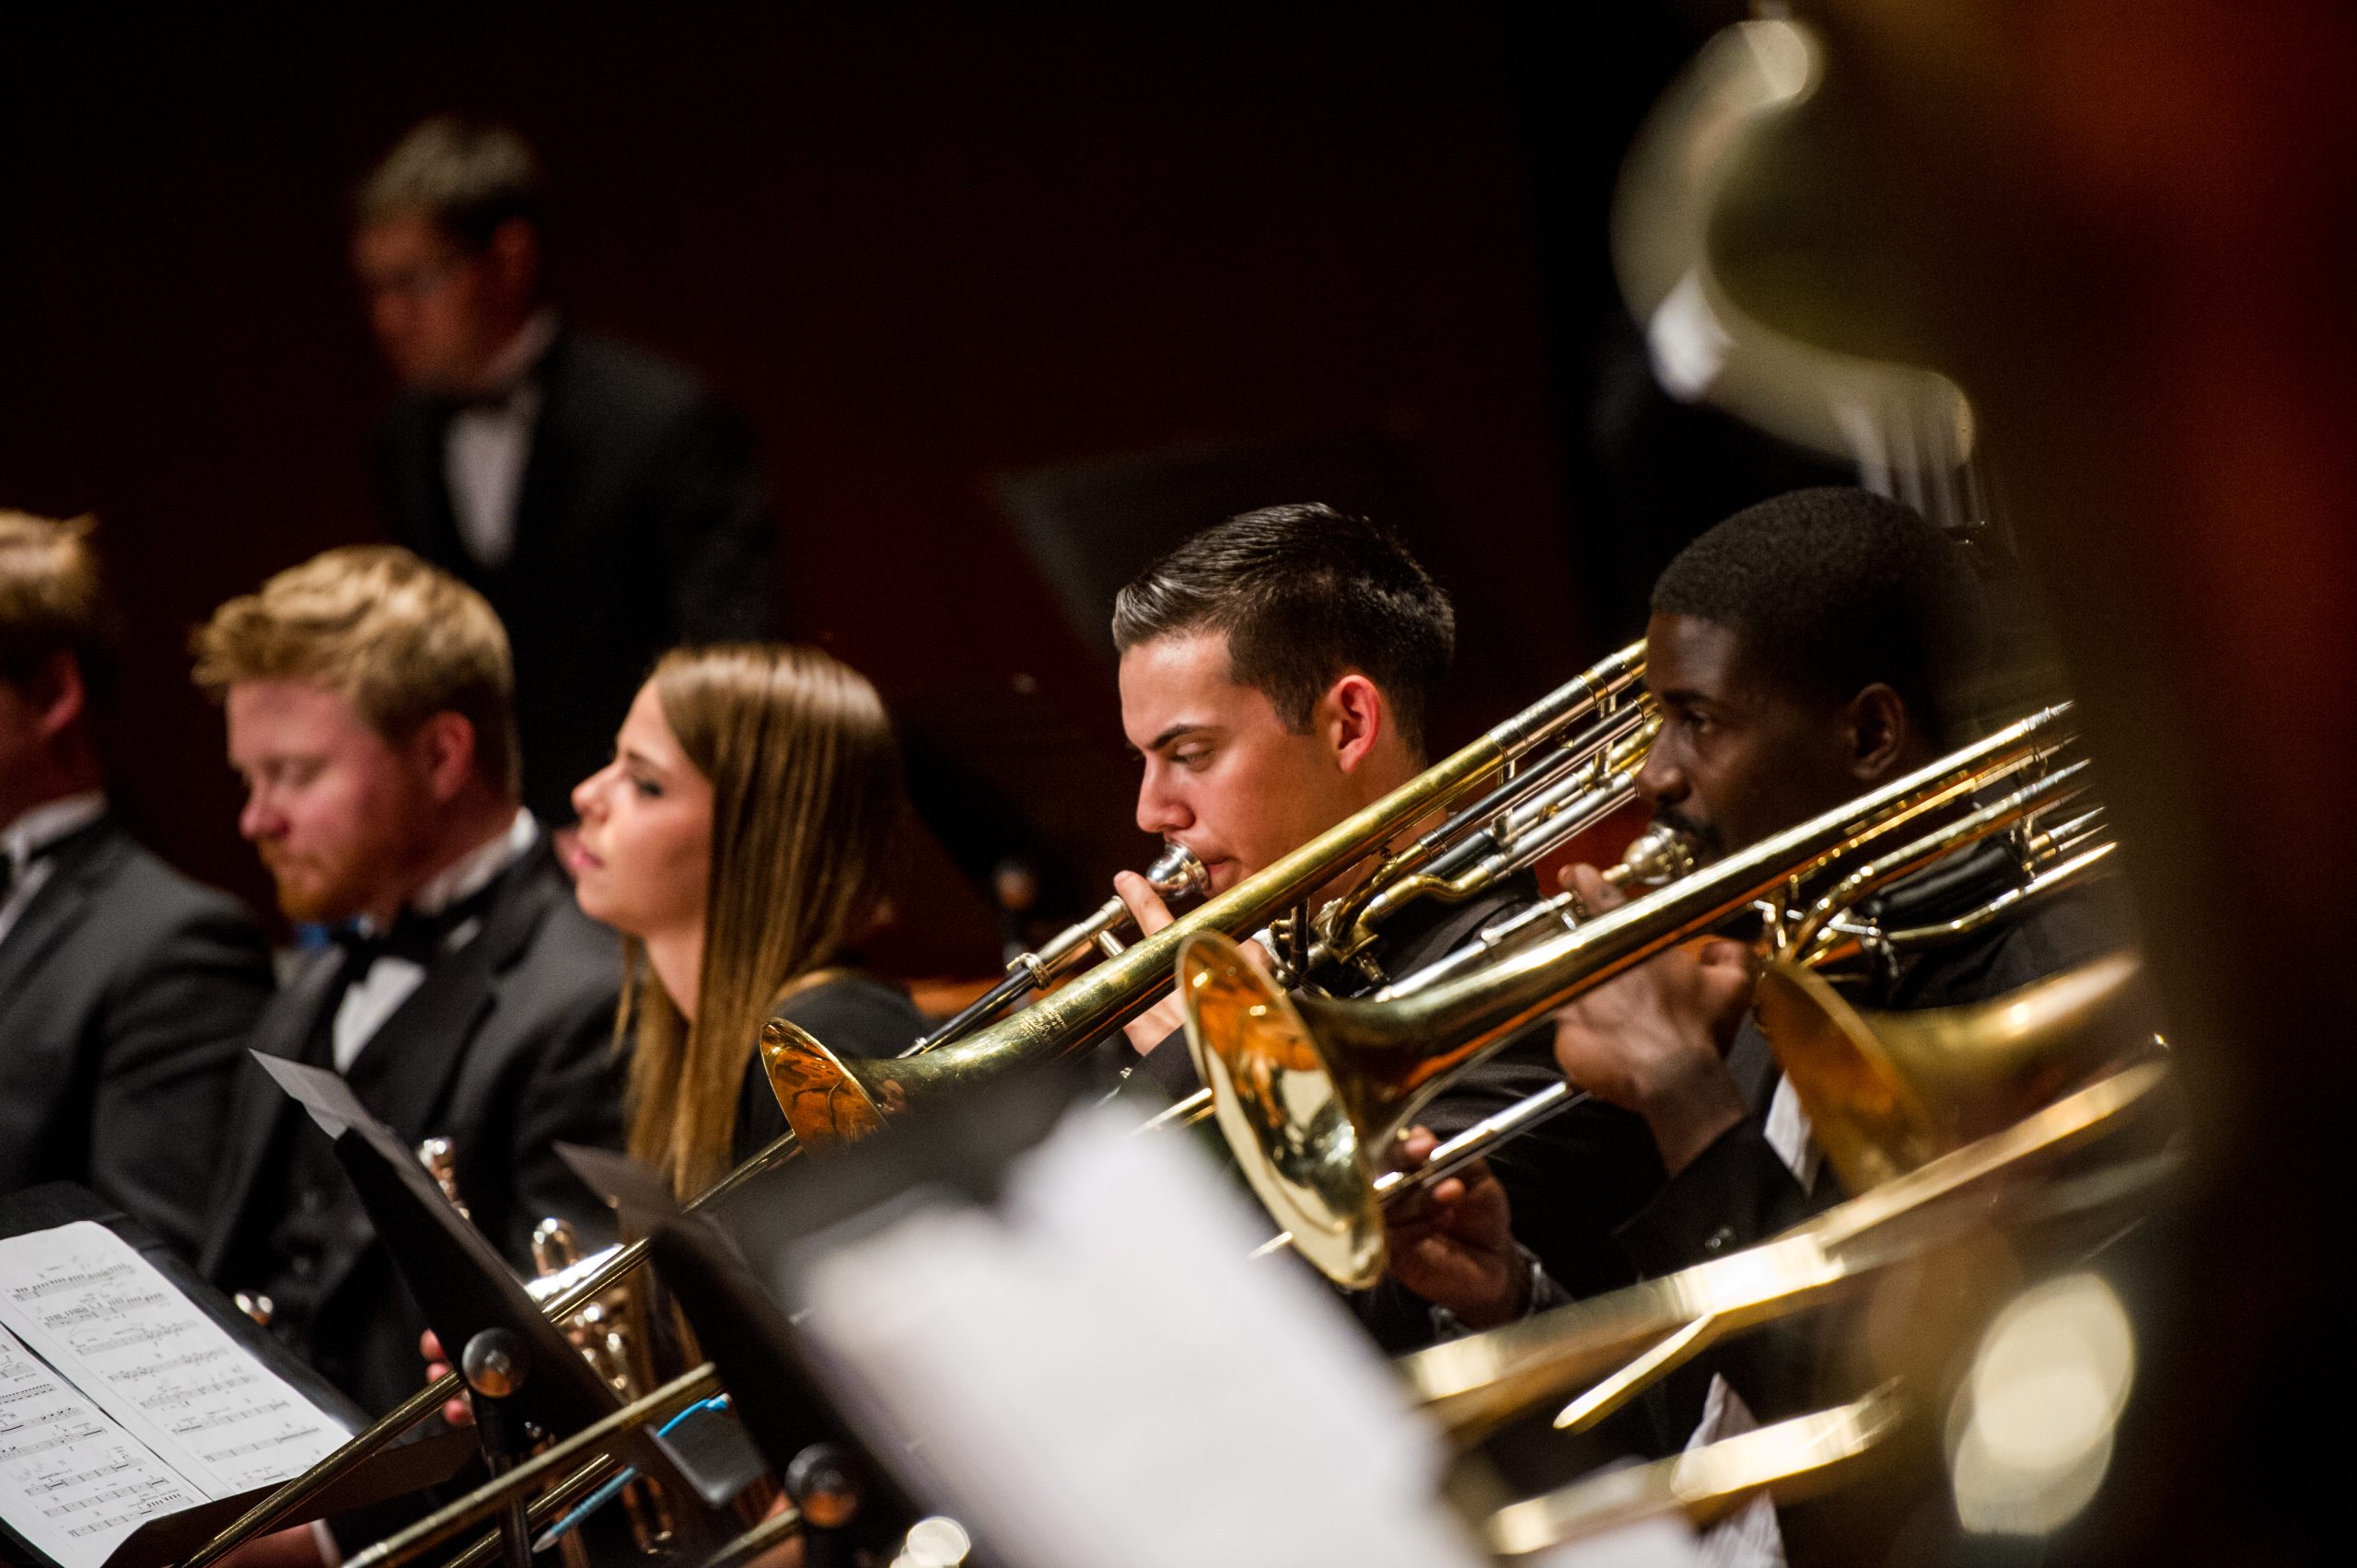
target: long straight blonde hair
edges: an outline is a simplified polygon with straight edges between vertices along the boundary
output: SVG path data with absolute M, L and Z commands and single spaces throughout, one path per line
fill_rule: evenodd
M 856 941 L 876 915 L 901 807 L 900 757 L 882 702 L 865 679 L 821 651 L 805 646 L 737 644 L 678 649 L 662 657 L 651 679 L 665 716 L 687 758 L 713 784 L 713 827 L 703 945 L 692 1026 L 650 972 L 641 945 L 631 943 L 623 1016 L 635 1016 L 636 1041 L 629 1074 L 630 1154 L 666 1174 L 682 1199 L 698 1193 L 728 1168 L 739 1097 L 761 1027 L 784 995 Z

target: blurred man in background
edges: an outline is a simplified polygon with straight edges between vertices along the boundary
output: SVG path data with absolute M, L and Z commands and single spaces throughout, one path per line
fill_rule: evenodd
M 531 147 L 504 126 L 440 116 L 415 126 L 366 179 L 357 192 L 352 259 L 377 344 L 406 390 L 378 436 L 376 479 L 388 535 L 482 592 L 508 630 L 516 663 L 517 720 L 529 766 L 523 800 L 552 823 L 570 820 L 569 788 L 601 766 L 635 689 L 661 650 L 681 643 L 761 638 L 775 633 L 774 531 L 746 426 L 684 370 L 563 321 L 548 285 L 542 172 Z
M 85 519 L 64 522 L 0 510 L 0 1195 L 44 1181 L 70 1180 L 97 1190 L 192 1258 L 201 1234 L 230 1075 L 273 988 L 268 948 L 259 926 L 233 899 L 190 882 L 137 843 L 110 810 L 97 732 L 111 657 L 111 615 Z

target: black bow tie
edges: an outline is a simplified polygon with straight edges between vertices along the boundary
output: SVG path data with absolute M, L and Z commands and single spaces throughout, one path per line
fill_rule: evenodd
M 451 935 L 468 922 L 482 915 L 500 879 L 494 878 L 491 885 L 429 915 L 412 908 L 405 906 L 387 931 L 374 934 L 362 932 L 356 924 L 342 927 L 333 937 L 345 957 L 345 974 L 355 981 L 366 975 L 377 958 L 391 956 L 428 968 L 439 957 Z

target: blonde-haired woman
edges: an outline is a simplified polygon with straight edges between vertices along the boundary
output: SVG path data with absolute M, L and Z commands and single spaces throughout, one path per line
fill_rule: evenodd
M 865 678 L 814 647 L 726 644 L 669 653 L 640 690 L 619 732 L 614 760 L 573 792 L 582 826 L 569 856 L 582 909 L 628 937 L 624 1007 L 637 1036 L 629 1075 L 630 1153 L 664 1172 L 681 1197 L 692 1196 L 786 1128 L 757 1059 L 758 1034 L 768 1016 L 783 1016 L 845 1054 L 894 1055 L 923 1032 L 923 1020 L 903 993 L 856 968 L 849 955 L 875 921 L 901 802 L 899 751 L 881 702 Z

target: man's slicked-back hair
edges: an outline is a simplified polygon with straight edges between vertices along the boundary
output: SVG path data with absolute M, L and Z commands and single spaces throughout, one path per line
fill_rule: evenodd
M 360 183 L 354 199 L 354 217 L 364 226 L 418 212 L 428 215 L 470 251 L 483 251 L 501 224 L 521 217 L 540 226 L 544 221 L 544 181 L 540 162 L 528 142 L 505 124 L 441 114 L 415 125 Z
M 1421 755 L 1427 708 L 1446 675 L 1454 647 L 1454 611 L 1446 596 L 1390 528 L 1320 504 L 1296 504 L 1242 513 L 1203 530 L 1151 565 L 1117 595 L 1111 631 L 1120 652 L 1167 637 L 1218 633 L 1226 638 L 1233 680 L 1265 693 L 1283 725 L 1297 733 L 1307 729 L 1317 700 L 1345 672 L 1359 670 L 1383 691 L 1403 740 Z
M 1840 702 L 1877 681 L 1895 689 L 1922 729 L 1935 740 L 1951 744 L 1961 737 L 1987 633 L 1985 601 L 1965 552 L 1908 506 L 1859 488 L 1825 487 L 1791 492 L 1740 511 L 1705 532 L 1675 558 L 1658 579 L 1651 602 L 1654 614 L 1689 616 L 1731 629 L 1755 668 L 1800 694 Z

